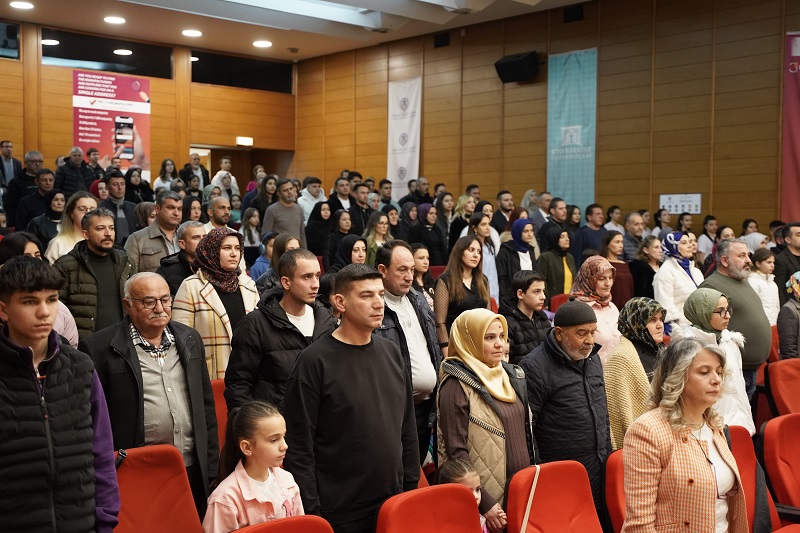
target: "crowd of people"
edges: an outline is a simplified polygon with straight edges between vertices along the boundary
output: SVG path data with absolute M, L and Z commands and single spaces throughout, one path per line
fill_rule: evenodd
M 531 464 L 571 459 L 586 467 L 599 520 L 608 527 L 602 483 L 605 459 L 622 448 L 628 509 L 624 531 L 634 533 L 692 519 L 702 531 L 744 532 L 742 482 L 722 431 L 725 425 L 740 425 L 755 434 L 751 408 L 757 368 L 768 358 L 773 326 L 779 330 L 781 357 L 800 357 L 800 222 L 774 221 L 763 235 L 753 219 L 744 220 L 740 237 L 709 214 L 697 232 L 690 213 L 680 213 L 674 229 L 667 210 L 623 212 L 619 206 L 574 206 L 547 192 L 527 190 L 518 203 L 508 189 L 485 201 L 477 184 L 460 193 L 421 177 L 408 183 L 408 193 L 396 202 L 391 183 L 344 170 L 327 197 L 319 178 L 289 179 L 267 174 L 259 164 L 242 190 L 225 156 L 213 178 L 194 153 L 182 169 L 166 158 L 151 186 L 138 168 L 100 167 L 96 151 L 73 148 L 55 172 L 43 168 L 44 156 L 33 150 L 16 162 L 10 141 L 3 141 L 0 167 L 7 227 L 0 242 L 0 384 L 10 400 L 0 405 L 3 438 L 0 468 L 12 496 L 0 503 L 16 529 L 113 530 L 120 505 L 112 450 L 167 443 L 181 451 L 197 512 L 207 532 L 221 532 L 304 512 L 322 515 L 338 533 L 372 532 L 381 502 L 418 484 L 421 466 L 434 463 L 440 482 L 460 483 L 472 488 L 485 532 L 505 530 L 504 496 L 510 477 Z M 223 378 L 228 419 L 225 449 L 220 450 L 211 382 Z M 690 473 L 701 498 L 678 487 Z

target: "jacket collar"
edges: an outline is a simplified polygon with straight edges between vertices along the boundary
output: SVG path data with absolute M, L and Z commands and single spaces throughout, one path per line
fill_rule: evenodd
M 589 361 L 592 357 L 596 357 L 602 345 L 595 343 L 590 355 L 585 360 L 575 361 L 570 358 L 557 342 L 554 335 L 554 327 L 548 333 L 545 339 L 545 349 L 550 356 L 559 361 L 566 366 L 569 366 L 578 369 L 582 367 L 584 361 Z

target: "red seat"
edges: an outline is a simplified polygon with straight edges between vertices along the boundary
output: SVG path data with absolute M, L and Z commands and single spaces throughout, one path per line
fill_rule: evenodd
M 119 524 L 115 529 L 115 533 L 172 533 L 176 531 L 191 533 L 202 533 L 202 528 L 195 506 L 181 453 L 173 445 L 153 445 L 127 450 L 127 456 L 117 470 L 121 504 Z
M 427 478 L 424 471 L 422 467 L 420 467 L 420 478 L 418 484 L 418 488 L 422 488 L 430 486 L 427 480 Z
M 770 401 L 770 405 L 774 407 L 775 415 L 784 415 L 794 413 L 800 413 L 800 397 L 797 393 L 798 384 L 800 384 L 800 359 L 785 359 L 768 364 L 765 370 L 765 384 Z
M 624 472 L 622 460 L 622 450 L 617 450 L 608 457 L 606 465 L 606 472 L 605 491 L 607 510 L 611 520 L 614 532 L 619 533 L 625 520 L 626 510 L 626 499 L 624 489 Z
M 779 351 L 780 343 L 777 325 L 771 326 L 772 332 L 772 338 L 769 356 L 768 357 L 768 362 L 771 363 L 780 360 L 780 353 Z
M 333 530 L 329 523 L 321 517 L 313 515 L 304 515 L 276 520 L 239 529 L 236 533 L 333 533 Z
M 226 402 L 224 398 L 224 389 L 225 391 L 224 379 L 215 379 L 211 381 L 215 404 L 216 417 L 218 425 L 218 430 L 219 448 L 221 452 L 225 442 L 225 433 L 227 422 L 227 409 Z
M 764 463 L 777 500 L 781 504 L 800 507 L 800 456 L 797 452 L 797 446 L 800 441 L 800 412 L 777 417 L 767 422 L 764 431 Z
M 492 312 L 497 313 L 498 311 L 498 306 L 497 302 L 494 298 L 490 298 L 490 304 Z
M 323 261 L 323 257 L 321 256 L 316 256 L 318 262 L 320 267 L 320 275 L 324 275 L 325 271 Z
M 380 509 L 376 533 L 480 533 L 481 528 L 478 509 L 472 492 L 463 485 L 453 484 L 444 484 L 417 489 L 394 496 L 386 501 Z
M 569 300 L 570 294 L 559 294 L 553 296 L 550 300 L 550 312 L 556 312 L 558 308 Z
M 446 268 L 446 266 L 430 266 L 429 269 L 430 274 L 432 275 L 434 279 L 436 279 L 443 273 Z
M 575 461 L 559 461 L 539 465 L 540 471 L 538 482 L 528 519 L 527 533 L 601 533 L 602 529 L 594 505 L 587 472 L 581 464 Z M 528 467 L 516 473 L 509 484 L 507 495 L 507 514 L 508 520 L 507 533 L 520 533 L 536 467 Z
M 738 426 L 729 426 L 732 452 L 736 461 L 745 493 L 746 508 L 749 527 L 749 531 L 753 532 L 753 524 L 755 511 L 756 489 L 756 468 L 757 460 L 751 436 L 745 428 Z M 800 533 L 800 525 L 791 525 L 781 528 L 781 522 L 775 507 L 771 494 L 767 490 L 768 503 L 770 511 L 770 517 L 774 533 Z

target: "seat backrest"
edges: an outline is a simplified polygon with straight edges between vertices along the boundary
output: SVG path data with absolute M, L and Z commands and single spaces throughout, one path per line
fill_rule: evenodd
M 430 485 L 427 480 L 425 473 L 422 467 L 420 467 L 420 476 L 417 488 L 421 488 L 430 486 Z
M 559 307 L 568 301 L 569 297 L 569 294 L 559 294 L 553 296 L 550 300 L 550 311 L 556 312 Z
M 435 280 L 436 279 L 443 273 L 446 268 L 446 266 L 440 265 L 432 265 L 429 267 L 429 271 Z
M 224 379 L 213 379 L 211 382 L 215 404 L 215 409 L 218 428 L 219 449 L 222 450 L 225 443 L 225 433 L 227 422 L 227 406 L 224 397 L 224 392 L 225 388 Z
M 625 520 L 626 502 L 624 487 L 624 472 L 622 460 L 622 450 L 620 449 L 612 453 L 608 458 L 606 464 L 606 478 L 605 487 L 606 505 L 612 524 L 615 533 L 619 533 Z
M 800 506 L 800 456 L 797 452 L 797 446 L 800 441 L 800 412 L 775 418 L 767 422 L 764 431 L 764 461 L 776 498 L 779 503 L 796 507 Z
M 320 275 L 323 275 L 325 271 L 324 267 L 323 256 L 316 256 L 320 269 Z
M 320 517 L 315 515 L 305 515 L 276 520 L 242 528 L 237 530 L 237 533 L 333 533 L 333 529 L 327 521 Z
M 418 533 L 480 533 L 481 528 L 478 508 L 473 494 L 467 487 L 457 484 L 445 484 L 416 489 L 397 495 L 385 501 L 379 512 L 376 533 L 407 533 L 411 531 Z
M 752 439 L 747 429 L 740 426 L 729 426 L 732 452 L 736 461 L 745 494 L 746 507 L 748 522 L 748 531 L 753 532 L 756 494 L 756 469 L 757 459 Z M 768 494 L 771 521 L 774 529 L 780 528 L 780 521 L 771 496 Z
M 201 533 L 202 529 L 192 495 L 184 463 L 180 452 L 173 445 L 154 445 L 126 450 L 127 456 L 117 470 L 121 504 L 119 524 L 115 529 L 115 533 L 138 533 L 146 531 L 150 533 L 172 533 L 176 531 L 191 533 Z
M 767 388 L 771 404 L 776 408 L 778 415 L 784 415 L 794 413 L 800 413 L 800 395 L 797 394 L 797 384 L 800 383 L 800 359 L 787 359 L 768 364 L 765 370 L 765 384 Z
M 538 465 L 541 469 L 528 520 L 527 533 L 601 533 L 602 529 L 594 505 L 587 472 L 581 464 L 574 461 L 560 461 Z M 507 533 L 520 533 L 523 519 L 536 469 L 532 466 L 519 471 L 513 476 L 507 492 L 507 514 L 508 520 Z
M 497 313 L 498 311 L 498 305 L 496 300 L 492 297 L 490 299 L 490 303 L 491 309 L 493 313 Z
M 772 363 L 780 360 L 780 354 L 779 350 L 780 344 L 778 330 L 777 325 L 773 325 L 771 328 L 772 332 L 772 337 L 770 351 L 768 358 L 768 362 Z

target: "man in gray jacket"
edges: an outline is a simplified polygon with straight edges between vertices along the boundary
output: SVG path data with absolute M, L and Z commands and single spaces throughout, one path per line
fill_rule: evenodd
M 180 250 L 176 233 L 177 228 L 180 224 L 182 211 L 182 201 L 177 192 L 166 190 L 161 190 L 156 197 L 156 205 L 155 209 L 156 219 L 152 224 L 131 234 L 125 244 L 125 250 L 138 272 L 154 272 L 159 268 L 161 259 L 176 253 Z

